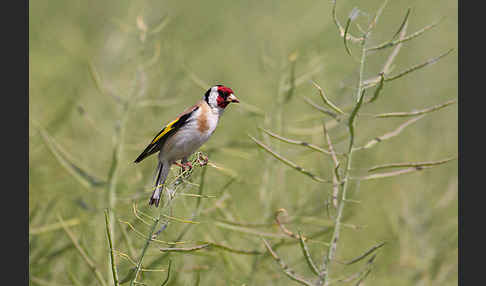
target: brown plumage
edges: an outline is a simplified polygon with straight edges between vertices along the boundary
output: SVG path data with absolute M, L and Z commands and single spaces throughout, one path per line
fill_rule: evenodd
M 208 109 L 210 109 L 208 104 L 203 100 L 198 104 L 201 109 L 201 115 L 197 118 L 198 126 L 198 130 L 201 132 L 206 132 L 209 128 L 207 113 L 211 111 Z

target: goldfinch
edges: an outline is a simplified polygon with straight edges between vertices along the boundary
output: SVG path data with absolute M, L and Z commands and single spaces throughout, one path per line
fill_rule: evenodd
M 185 167 L 192 167 L 186 159 L 206 142 L 216 129 L 220 117 L 230 102 L 238 103 L 239 102 L 232 89 L 222 85 L 216 85 L 209 88 L 199 102 L 183 111 L 179 116 L 164 127 L 153 139 L 143 152 L 138 156 L 134 162 L 138 163 L 147 157 L 159 151 L 159 158 L 155 176 L 155 189 L 150 197 L 149 204 L 158 207 L 160 200 L 162 189 L 169 172 L 171 165 L 175 163 L 180 166 Z M 181 160 L 181 164 L 176 163 L 177 160 Z

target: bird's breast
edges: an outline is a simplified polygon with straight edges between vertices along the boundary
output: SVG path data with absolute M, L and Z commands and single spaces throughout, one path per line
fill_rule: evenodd
M 196 116 L 197 120 L 197 128 L 200 133 L 204 136 L 208 136 L 208 137 L 215 131 L 219 118 L 219 114 L 210 109 L 206 104 L 202 105 L 201 106 L 201 107 L 197 112 Z
M 210 112 L 203 112 L 203 114 L 195 114 L 194 119 L 190 120 L 187 124 L 177 131 L 177 133 L 170 137 L 164 145 L 163 149 L 160 155 L 169 161 L 175 161 L 189 156 L 202 146 L 209 138 L 215 130 L 217 125 L 219 116 Z M 195 112 L 200 112 L 203 110 L 199 110 Z

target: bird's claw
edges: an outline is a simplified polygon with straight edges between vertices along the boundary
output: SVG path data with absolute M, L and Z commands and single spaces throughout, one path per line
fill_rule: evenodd
M 187 171 L 191 171 L 193 167 L 191 162 L 188 161 L 188 162 L 183 163 L 183 169 L 185 170 L 183 170 L 185 173 L 187 167 Z
M 198 158 L 199 159 L 197 159 L 200 165 L 200 166 L 204 166 L 207 165 L 209 160 L 208 157 L 200 153 L 199 152 Z
M 187 171 L 191 171 L 193 167 L 191 163 L 192 162 L 185 161 L 187 162 L 180 162 L 182 163 L 176 162 L 173 163 L 181 168 L 181 173 L 185 173 Z

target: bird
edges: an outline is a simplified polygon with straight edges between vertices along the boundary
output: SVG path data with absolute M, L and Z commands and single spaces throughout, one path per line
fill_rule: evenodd
M 157 166 L 154 179 L 155 188 L 149 200 L 149 206 L 154 205 L 158 207 L 160 200 L 163 187 L 170 170 L 171 164 L 192 168 L 191 162 L 188 162 L 188 157 L 201 147 L 211 136 L 214 132 L 221 117 L 226 107 L 231 103 L 239 103 L 239 99 L 234 94 L 233 90 L 226 86 L 218 84 L 213 86 L 206 91 L 202 99 L 192 106 L 186 109 L 181 113 L 172 121 L 165 126 L 152 140 L 139 156 L 135 159 L 134 163 L 138 163 L 153 154 L 159 152 Z M 181 160 L 180 164 L 175 161 Z

